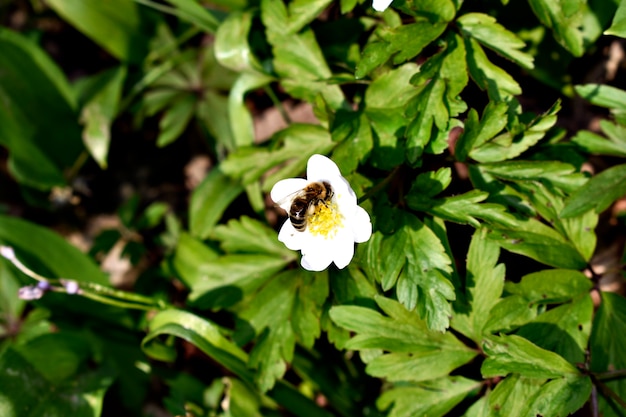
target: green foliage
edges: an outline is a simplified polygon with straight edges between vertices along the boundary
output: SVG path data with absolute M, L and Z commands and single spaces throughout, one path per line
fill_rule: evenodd
M 32 1 L 23 30 L 0 28 L 0 193 L 0 246 L 0 416 L 100 416 L 110 403 L 129 415 L 148 416 L 147 402 L 170 414 L 200 417 L 277 416 L 567 416 L 585 407 L 606 417 L 626 414 L 626 300 L 604 288 L 604 275 L 623 270 L 624 256 L 605 272 L 595 259 L 625 227 L 618 203 L 626 193 L 626 89 L 620 77 L 592 78 L 583 73 L 615 40 L 605 36 L 626 37 L 625 2 L 581 0 L 477 3 L 454 0 L 395 0 L 384 13 L 374 12 L 369 1 L 284 0 L 198 2 L 193 0 Z M 302 176 L 312 154 L 326 154 L 337 164 L 374 226 L 370 240 L 358 244 L 347 268 L 312 272 L 299 266 L 300 255 L 277 239 L 285 215 L 267 195 L 279 180 Z M 48 31 L 43 19 L 52 19 L 68 38 L 79 37 L 94 53 L 94 65 Z M 46 226 L 58 231 L 78 231 L 88 248 L 84 254 Z M 114 258 L 129 269 L 112 283 L 102 269 Z M 579 111 L 585 102 L 584 114 L 600 122 L 577 131 Z M 282 118 L 269 135 L 258 135 L 274 112 Z M 199 154 L 208 160 L 199 175 L 188 161 Z M 585 161 L 595 166 L 596 175 L 581 172 Z M 12 6 L 0 5 L 8 17 Z

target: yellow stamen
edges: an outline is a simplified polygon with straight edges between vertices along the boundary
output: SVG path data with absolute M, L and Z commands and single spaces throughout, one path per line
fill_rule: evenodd
M 330 202 L 325 204 L 320 204 L 316 207 L 315 211 L 309 218 L 307 222 L 307 227 L 312 235 L 320 235 L 326 238 L 335 236 L 337 229 L 341 227 L 343 218 L 338 209 L 337 204 L 333 202 Z

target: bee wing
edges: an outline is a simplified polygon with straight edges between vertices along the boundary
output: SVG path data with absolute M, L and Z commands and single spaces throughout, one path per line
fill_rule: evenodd
M 291 205 L 291 201 L 305 188 L 308 182 L 306 180 L 299 178 L 284 179 L 276 183 L 272 189 L 270 195 L 273 201 L 279 206 L 287 211 L 288 211 Z

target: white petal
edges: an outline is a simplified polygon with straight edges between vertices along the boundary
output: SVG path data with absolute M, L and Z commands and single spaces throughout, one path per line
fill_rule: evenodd
M 312 250 L 306 253 L 303 252 L 301 263 L 302 267 L 310 271 L 322 271 L 327 268 L 333 260 L 331 255 L 328 251 L 322 250 Z
M 330 180 L 341 176 L 339 169 L 333 161 L 323 155 L 315 154 L 310 157 L 307 164 L 307 177 L 308 181 Z
M 279 231 L 278 240 L 284 243 L 287 248 L 291 250 L 299 250 L 303 248 L 304 241 L 303 236 L 304 233 L 296 230 L 289 219 L 287 219 Z
M 372 227 L 369 215 L 366 210 L 359 206 L 357 206 L 354 215 L 353 213 L 352 228 L 354 242 L 359 243 L 366 242 L 371 237 L 372 231 Z
M 333 256 L 333 261 L 339 269 L 342 269 L 348 265 L 352 259 L 354 255 L 354 241 L 351 234 L 349 230 L 343 229 L 335 238 L 335 244 Z
M 339 207 L 342 212 L 349 213 L 353 210 L 357 203 L 356 195 L 350 186 L 346 179 L 340 176 L 331 181 L 331 185 L 333 189 L 336 201 Z
M 282 208 L 288 211 L 291 205 L 291 199 L 288 198 L 296 192 L 302 189 L 306 186 L 307 182 L 305 179 L 299 178 L 291 178 L 279 181 L 274 185 L 270 193 L 271 199 Z
M 393 0 L 373 0 L 373 7 L 376 11 L 380 11 L 381 12 L 387 9 L 390 4 L 391 4 Z

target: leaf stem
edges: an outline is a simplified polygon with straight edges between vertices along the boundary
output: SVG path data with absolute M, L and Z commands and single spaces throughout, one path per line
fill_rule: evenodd
M 398 166 L 392 170 L 387 177 L 385 177 L 382 181 L 375 185 L 366 192 L 363 196 L 358 199 L 358 204 L 360 204 L 368 199 L 373 195 L 378 193 L 382 189 L 387 186 L 390 181 L 396 176 L 401 166 Z
M 289 125 L 293 123 L 287 112 L 284 107 L 282 102 L 278 98 L 272 88 L 266 85 L 267 86 L 263 86 L 264 90 L 278 110 L 282 117 L 285 122 Z
M 600 380 L 593 374 L 589 374 L 589 375 L 595 385 L 599 388 L 601 393 L 606 397 L 611 399 L 614 401 L 626 410 L 626 401 L 622 399 L 610 388 L 606 384 Z

